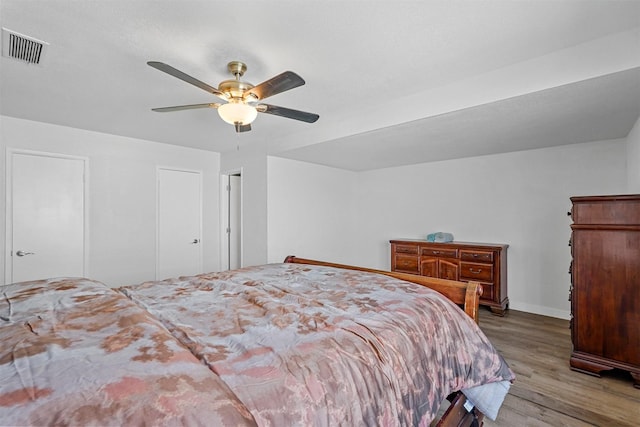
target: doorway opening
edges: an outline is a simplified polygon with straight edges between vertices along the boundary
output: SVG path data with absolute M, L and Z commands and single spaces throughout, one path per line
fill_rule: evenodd
M 236 171 L 228 174 L 223 174 L 221 181 L 221 243 L 221 270 L 231 270 L 243 267 L 242 266 L 242 175 L 240 171 Z

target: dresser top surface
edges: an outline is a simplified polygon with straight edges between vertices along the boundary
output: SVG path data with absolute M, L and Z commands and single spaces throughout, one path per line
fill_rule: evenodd
M 455 241 L 443 243 L 441 242 L 431 242 L 426 240 L 418 239 L 392 239 L 389 243 L 404 244 L 421 244 L 436 245 L 446 247 L 448 246 L 455 247 L 463 246 L 467 247 L 490 248 L 506 248 L 510 245 L 501 243 L 493 243 L 471 242 Z
M 576 202 L 598 202 L 621 201 L 631 201 L 640 200 L 640 194 L 627 194 L 625 195 L 608 195 L 586 196 L 578 196 L 570 197 L 570 200 L 575 203 Z

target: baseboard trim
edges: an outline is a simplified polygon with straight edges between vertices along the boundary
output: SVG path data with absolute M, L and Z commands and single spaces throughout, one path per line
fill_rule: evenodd
M 564 310 L 560 310 L 552 308 L 541 306 L 518 302 L 511 300 L 509 307 L 510 309 L 536 314 L 567 320 L 570 320 L 571 316 L 570 311 Z

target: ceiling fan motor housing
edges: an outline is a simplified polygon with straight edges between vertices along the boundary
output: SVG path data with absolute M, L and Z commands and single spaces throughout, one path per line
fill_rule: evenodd
M 249 83 L 236 80 L 225 80 L 219 84 L 218 89 L 221 92 L 230 94 L 231 98 L 243 98 L 243 93 L 251 89 L 255 86 Z
M 228 71 L 235 76 L 235 79 L 226 80 L 220 83 L 218 87 L 219 91 L 229 94 L 232 99 L 242 99 L 245 92 L 253 88 L 255 86 L 247 82 L 241 82 L 239 78 L 243 76 L 247 69 L 246 64 L 240 61 L 232 61 L 227 64 Z

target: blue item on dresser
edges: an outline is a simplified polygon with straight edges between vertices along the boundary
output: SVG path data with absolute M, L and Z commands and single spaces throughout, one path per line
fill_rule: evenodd
M 451 233 L 441 232 L 435 232 L 437 233 L 432 233 L 427 235 L 427 239 L 425 239 L 429 242 L 434 242 L 441 243 L 452 242 L 454 239 L 452 234 Z

